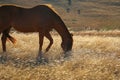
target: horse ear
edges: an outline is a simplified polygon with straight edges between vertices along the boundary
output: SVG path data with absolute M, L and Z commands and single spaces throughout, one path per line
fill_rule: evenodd
M 69 33 L 71 34 L 72 37 L 73 35 L 73 33 Z

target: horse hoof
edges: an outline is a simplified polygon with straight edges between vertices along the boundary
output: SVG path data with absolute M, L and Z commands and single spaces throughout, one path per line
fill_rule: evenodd
M 44 58 L 37 58 L 36 61 L 38 64 L 44 64 L 48 63 L 48 59 Z
M 2 64 L 6 62 L 7 61 L 7 57 L 5 56 L 0 56 L 0 63 L 2 63 Z
M 43 63 L 41 64 L 45 63 L 48 63 L 48 59 L 44 57 L 43 52 L 41 50 L 38 54 L 37 59 L 36 57 L 36 62 L 39 64 Z
M 68 58 L 68 57 L 72 56 L 72 52 L 70 51 L 64 53 L 64 58 Z

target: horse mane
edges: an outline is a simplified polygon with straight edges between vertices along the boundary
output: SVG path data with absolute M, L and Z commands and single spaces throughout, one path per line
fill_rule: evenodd
M 49 8 L 54 11 L 58 16 L 59 14 L 55 9 L 52 4 L 42 4 L 37 6 L 45 6 Z M 35 5 L 35 7 L 36 7 L 36 6 Z

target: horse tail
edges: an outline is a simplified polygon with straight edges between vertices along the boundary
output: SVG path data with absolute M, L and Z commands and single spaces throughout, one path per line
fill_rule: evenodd
M 16 43 L 16 39 L 14 38 L 8 34 L 7 37 L 14 45 Z

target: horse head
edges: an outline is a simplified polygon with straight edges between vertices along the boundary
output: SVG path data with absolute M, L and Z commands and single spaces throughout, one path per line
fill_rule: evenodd
M 65 53 L 66 52 L 71 51 L 72 50 L 73 42 L 73 37 L 72 39 L 73 33 L 72 35 L 71 33 L 69 38 L 62 41 L 61 46 Z

